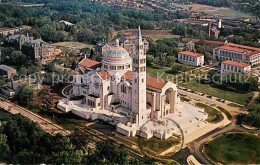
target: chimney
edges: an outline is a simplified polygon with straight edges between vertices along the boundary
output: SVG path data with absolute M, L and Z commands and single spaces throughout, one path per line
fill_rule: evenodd
M 209 38 L 211 35 L 211 22 L 208 23 L 209 29 Z

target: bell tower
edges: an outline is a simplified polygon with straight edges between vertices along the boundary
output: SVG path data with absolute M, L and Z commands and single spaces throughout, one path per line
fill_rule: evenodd
M 137 124 L 137 126 L 141 126 L 147 119 L 148 117 L 146 111 L 147 113 L 146 104 L 146 55 L 144 49 L 144 43 L 142 38 L 140 26 L 138 28 L 137 38 L 135 41 L 135 52 L 133 55 L 133 64 L 132 62 L 133 67 L 132 78 L 133 76 L 132 83 L 132 111 L 131 122 Z

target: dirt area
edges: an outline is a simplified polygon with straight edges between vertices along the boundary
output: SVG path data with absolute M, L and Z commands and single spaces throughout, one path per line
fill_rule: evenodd
M 172 30 L 142 30 L 142 35 L 145 37 L 149 37 L 153 39 L 154 40 L 156 40 L 166 38 L 171 38 L 178 37 L 180 36 L 174 35 L 172 34 Z M 126 29 L 128 30 L 123 30 L 116 33 L 128 36 L 130 35 L 131 36 L 135 36 L 137 33 L 137 29 Z
M 80 48 L 80 49 L 88 47 L 89 48 L 94 48 L 94 45 L 84 44 L 86 43 L 74 42 L 57 42 L 59 43 L 54 43 L 50 45 L 65 47 L 69 47 Z

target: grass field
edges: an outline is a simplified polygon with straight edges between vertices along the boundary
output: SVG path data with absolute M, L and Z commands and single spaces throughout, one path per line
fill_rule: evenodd
M 180 83 L 180 85 L 190 89 L 198 91 L 204 93 L 212 95 L 216 97 L 222 98 L 226 100 L 232 101 L 233 102 L 238 103 L 242 105 L 246 105 L 248 104 L 248 100 L 251 99 L 252 94 L 248 93 L 239 93 L 231 91 L 230 91 L 223 89 L 214 87 L 210 84 L 202 84 L 194 81 L 192 82 L 184 83 Z
M 157 77 L 161 75 L 162 74 L 164 75 L 161 77 L 165 79 L 166 78 L 168 74 L 166 72 L 170 70 L 169 68 L 159 68 L 155 66 L 147 66 L 147 74 L 150 76 Z
M 213 96 L 221 98 L 246 106 L 251 98 L 252 98 L 252 94 L 250 93 L 238 93 L 221 87 L 217 87 L 211 84 L 202 84 L 196 81 L 194 81 L 183 83 L 182 81 L 178 81 L 178 85 L 207 94 L 213 95 Z M 171 74 L 169 74 L 170 68 L 162 68 L 155 66 L 147 66 L 147 74 L 154 77 L 157 77 L 169 80 L 170 81 L 174 81 L 176 84 L 176 76 Z M 232 103 L 231 107 L 233 105 Z
M 181 101 L 185 101 L 188 102 L 192 100 L 189 99 L 184 97 L 180 97 Z
M 232 115 L 225 109 L 222 107 L 218 106 L 217 108 L 226 115 L 229 120 L 231 120 L 232 119 Z
M 217 123 L 223 120 L 224 118 L 224 117 L 219 111 L 214 108 L 204 104 L 200 103 L 196 103 L 196 106 L 203 108 L 204 108 L 205 111 L 208 115 L 208 119 L 206 120 L 210 123 Z
M 205 152 L 209 157 L 215 161 L 225 164 L 259 164 L 260 162 L 260 138 L 253 135 L 241 134 L 228 134 L 218 137 L 214 140 L 209 142 L 205 147 Z
M 59 46 L 66 47 L 70 47 L 81 48 L 79 49 L 83 48 L 87 48 L 86 47 L 90 48 L 94 48 L 94 45 L 91 45 L 79 42 L 57 42 L 59 43 L 54 43 L 50 45 Z
M 153 137 L 149 139 L 138 138 L 138 141 L 140 145 L 144 147 L 158 154 L 159 154 L 173 146 L 179 144 L 180 142 L 179 140 L 173 137 L 171 137 L 167 139 L 158 139 Z
M 255 16 L 245 13 L 243 13 L 239 11 L 237 11 L 231 8 L 221 7 L 217 7 L 206 5 L 199 4 L 185 5 L 174 3 L 173 5 L 177 7 L 179 7 L 183 8 L 187 10 L 189 10 L 190 6 L 192 8 L 191 11 L 198 12 L 202 12 L 214 15 L 218 15 L 230 17 L 239 17 L 252 18 Z

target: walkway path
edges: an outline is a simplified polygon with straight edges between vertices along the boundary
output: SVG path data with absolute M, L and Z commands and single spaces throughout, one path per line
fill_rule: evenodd
M 62 89 L 62 95 L 65 97 L 69 98 L 71 94 L 71 90 L 73 89 L 73 84 L 71 84 L 67 86 Z

